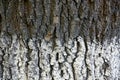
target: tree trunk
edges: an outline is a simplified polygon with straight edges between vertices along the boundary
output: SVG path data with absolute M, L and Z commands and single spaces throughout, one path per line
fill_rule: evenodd
M 120 0 L 0 0 L 0 80 L 120 80 L 120 32 Z

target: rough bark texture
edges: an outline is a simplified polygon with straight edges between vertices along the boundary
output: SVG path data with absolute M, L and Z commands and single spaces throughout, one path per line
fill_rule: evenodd
M 120 80 L 120 0 L 0 0 L 0 80 Z

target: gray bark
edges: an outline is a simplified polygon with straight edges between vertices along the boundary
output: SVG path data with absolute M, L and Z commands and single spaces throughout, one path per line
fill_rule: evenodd
M 0 80 L 120 80 L 120 32 L 120 0 L 0 0 Z

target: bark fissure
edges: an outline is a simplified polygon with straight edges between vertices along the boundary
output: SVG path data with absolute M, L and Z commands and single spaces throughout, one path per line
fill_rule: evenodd
M 5 54 L 4 50 L 2 50 L 1 46 L 0 48 L 0 54 L 1 52 L 0 57 L 0 65 L 1 63 L 0 68 L 0 79 L 3 79 L 4 67 L 4 62 L 3 64 L 4 60 L 4 56 Z
M 89 72 L 89 70 L 87 62 L 87 57 L 88 49 L 88 45 L 85 39 L 84 38 L 85 50 L 85 54 L 84 58 L 86 69 L 86 76 L 85 80 L 88 80 Z

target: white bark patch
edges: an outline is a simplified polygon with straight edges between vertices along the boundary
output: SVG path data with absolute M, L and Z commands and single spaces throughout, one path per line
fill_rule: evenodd
M 17 37 L 15 36 L 13 36 L 11 46 L 9 46 L 6 44 L 5 43 L 4 38 L 0 38 L 0 45 L 4 47 L 1 47 L 0 50 L 0 56 L 4 55 L 3 60 L 4 58 L 3 65 L 3 76 L 4 74 L 3 80 L 9 79 L 16 80 L 53 80 L 51 79 L 58 80 L 83 80 L 87 78 L 89 80 L 93 80 L 97 79 L 99 80 L 103 80 L 108 79 L 106 80 L 111 80 L 115 79 L 118 80 L 120 76 L 120 64 L 119 58 L 120 60 L 120 53 L 119 55 L 120 49 L 119 51 L 120 47 L 119 44 L 115 42 L 114 38 L 112 43 L 111 41 L 111 44 L 107 44 L 107 40 L 103 45 L 101 45 L 94 43 L 90 44 L 92 43 L 87 42 L 87 47 L 83 39 L 84 38 L 78 37 L 77 40 L 73 40 L 69 39 L 69 41 L 62 46 L 62 45 L 58 39 L 56 39 L 54 49 L 53 46 L 53 42 L 47 42 L 44 40 L 41 41 L 41 43 L 37 42 L 38 41 L 34 39 L 30 39 L 28 42 L 28 47 L 26 47 L 25 42 L 21 39 L 17 39 Z M 3 52 L 4 50 L 4 54 Z

